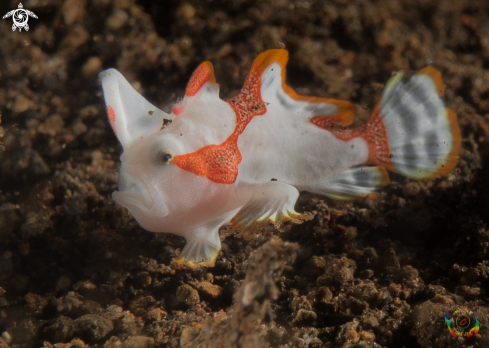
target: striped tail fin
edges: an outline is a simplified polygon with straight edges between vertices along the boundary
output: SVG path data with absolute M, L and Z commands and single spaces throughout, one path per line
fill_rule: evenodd
M 378 154 L 372 158 L 372 164 L 380 165 L 411 178 L 415 179 L 432 178 L 448 172 L 456 166 L 461 146 L 461 135 L 456 115 L 453 110 L 445 107 L 442 99 L 444 88 L 440 72 L 430 66 L 423 69 L 406 81 L 403 72 L 399 72 L 389 80 L 383 93 L 382 97 L 374 111 L 372 116 L 365 126 L 375 121 L 377 114 L 381 118 L 387 138 L 388 149 L 379 149 Z M 374 137 L 367 137 L 369 144 Z
M 331 117 L 316 116 L 311 119 L 312 123 L 331 132 L 339 139 L 346 141 L 359 137 L 366 140 L 369 150 L 367 165 L 380 166 L 414 179 L 432 178 L 447 173 L 456 166 L 461 147 L 461 135 L 456 115 L 453 110 L 445 107 L 442 99 L 444 88 L 440 73 L 435 69 L 429 66 L 420 71 L 409 79 L 404 79 L 404 72 L 399 72 L 389 80 L 381 98 L 366 123 L 359 128 L 347 130 L 335 129 L 331 124 Z
M 404 78 L 404 72 L 399 72 L 389 80 L 381 98 L 366 123 L 355 129 L 339 129 L 333 125 L 335 121 L 332 117 L 317 116 L 310 119 L 313 124 L 330 132 L 342 141 L 348 141 L 354 138 L 363 138 L 368 145 L 368 158 L 364 166 L 357 166 L 335 176 L 323 193 L 334 198 L 348 199 L 373 193 L 376 187 L 386 185 L 389 181 L 384 168 L 414 179 L 434 178 L 450 171 L 456 166 L 461 148 L 461 135 L 456 115 L 453 110 L 445 107 L 442 99 L 444 88 L 440 73 L 432 67 L 426 67 L 408 80 Z

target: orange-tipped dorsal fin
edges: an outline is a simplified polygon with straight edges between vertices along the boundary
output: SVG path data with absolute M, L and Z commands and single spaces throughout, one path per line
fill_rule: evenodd
M 193 73 L 187 85 L 185 97 L 191 97 L 195 96 L 202 88 L 207 83 L 208 83 L 218 88 L 218 85 L 215 78 L 213 66 L 209 61 L 201 63 Z
M 201 63 L 193 73 L 187 85 L 185 95 L 183 99 L 175 104 L 172 109 L 172 113 L 178 116 L 182 114 L 190 98 L 195 101 L 201 100 L 200 101 L 219 100 L 219 85 L 217 84 L 212 63 L 208 61 L 202 63 Z
M 321 123 L 334 123 L 343 126 L 348 126 L 352 124 L 354 120 L 356 111 L 355 107 L 350 102 L 346 101 L 310 96 L 299 95 L 291 87 L 286 84 L 286 66 L 288 59 L 288 52 L 284 49 L 273 49 L 262 53 L 256 58 L 245 82 L 244 89 L 257 83 L 256 79 L 253 79 L 254 76 L 260 76 L 259 87 L 265 86 L 262 92 L 276 94 L 273 89 L 281 89 L 282 93 L 292 100 L 287 106 L 287 108 L 303 109 L 308 104 L 310 110 L 314 110 L 310 117 L 321 117 Z M 280 80 L 280 84 L 267 83 L 273 79 Z M 275 63 L 276 70 L 272 67 Z M 267 80 L 263 82 L 263 77 Z

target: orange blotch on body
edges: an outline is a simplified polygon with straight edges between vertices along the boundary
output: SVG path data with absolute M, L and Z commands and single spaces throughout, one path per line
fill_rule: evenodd
M 180 103 L 175 104 L 172 109 L 173 115 L 174 113 L 177 117 L 178 116 L 183 112 L 183 108 L 184 108 L 183 102 L 178 102 Z
M 175 156 L 174 160 L 174 164 L 183 169 L 191 172 L 197 175 L 205 176 L 210 180 L 216 183 L 231 184 L 235 182 L 238 174 L 238 166 L 242 159 L 242 157 L 237 144 L 239 135 L 243 132 L 253 117 L 265 114 L 266 110 L 265 104 L 261 98 L 261 75 L 263 71 L 263 60 L 260 55 L 254 63 L 247 77 L 241 92 L 235 97 L 229 100 L 228 102 L 235 112 L 236 118 L 236 126 L 233 132 L 223 143 L 216 145 L 214 144 L 205 146 L 195 152 L 183 155 Z M 195 80 L 199 82 L 201 72 L 195 71 L 191 81 L 196 74 Z M 204 69 L 201 64 L 197 70 Z M 194 84 L 199 85 L 198 83 L 190 81 Z
M 115 134 L 117 135 L 117 131 L 115 123 L 116 119 L 116 115 L 114 109 L 109 105 L 107 108 L 108 117 L 111 125 Z
M 366 164 L 383 166 L 390 170 L 394 170 L 391 160 L 388 139 L 387 131 L 378 110 L 378 106 L 376 106 L 366 123 L 357 129 L 347 130 L 338 129 L 335 125 L 341 124 L 336 115 L 331 117 L 323 117 L 321 116 L 313 118 L 309 121 L 317 126 L 317 127 L 322 128 L 332 133 L 337 138 L 343 141 L 349 141 L 355 138 L 361 138 L 365 140 L 368 146 L 369 152 L 368 160 Z

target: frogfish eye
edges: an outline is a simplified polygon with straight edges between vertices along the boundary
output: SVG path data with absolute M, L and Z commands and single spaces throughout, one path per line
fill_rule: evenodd
M 172 155 L 170 153 L 167 153 L 163 154 L 162 158 L 163 162 L 168 162 L 172 159 Z
M 154 166 L 165 166 L 170 164 L 174 158 L 173 150 L 177 150 L 170 141 L 157 141 L 153 146 L 150 151 L 149 159 Z

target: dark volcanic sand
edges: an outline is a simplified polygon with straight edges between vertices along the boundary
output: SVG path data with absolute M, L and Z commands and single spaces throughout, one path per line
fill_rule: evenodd
M 386 0 L 288 1 L 234 1 L 40 0 L 27 0 L 22 4 L 40 18 L 29 20 L 30 31 L 11 31 L 12 18 L 0 20 L 0 252 L 0 347 L 192 347 L 199 345 L 210 347 L 489 347 L 488 293 L 489 201 L 489 30 L 489 1 Z M 115 66 L 153 103 L 167 111 L 182 94 L 193 69 L 205 59 L 213 62 L 223 98 L 236 95 L 254 58 L 263 50 L 280 47 L 289 49 L 288 81 L 299 93 L 350 100 L 358 107 L 359 125 L 365 120 L 392 72 L 403 68 L 416 70 L 431 64 L 442 72 L 446 86 L 446 102 L 459 116 L 464 142 L 458 168 L 440 178 L 415 182 L 396 175 L 376 200 L 337 202 L 306 193 L 301 196 L 296 209 L 314 214 L 314 219 L 278 231 L 271 227 L 241 236 L 222 229 L 223 248 L 213 268 L 190 269 L 172 262 L 186 242 L 176 235 L 147 233 L 109 196 L 117 187 L 120 146 L 108 124 L 97 74 L 103 69 Z M 468 339 L 451 337 L 442 318 L 445 313 L 460 306 L 473 308 L 482 326 L 478 336 Z M 1 1 L 0 15 L 17 8 L 18 1 Z

